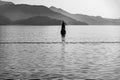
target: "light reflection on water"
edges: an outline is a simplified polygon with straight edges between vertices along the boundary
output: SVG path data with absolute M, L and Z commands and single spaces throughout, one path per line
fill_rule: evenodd
M 43 26 L 45 27 L 39 26 L 2 26 L 0 30 L 1 34 L 0 43 L 0 74 L 1 72 L 0 78 L 4 77 L 7 78 L 23 79 L 24 80 L 30 78 L 49 79 L 60 78 L 71 79 L 88 80 L 86 79 L 107 80 L 119 80 L 120 78 L 120 59 L 119 51 L 120 53 L 119 32 L 120 31 L 119 26 L 71 26 L 67 26 L 67 33 L 66 38 L 61 38 L 60 31 L 60 27 L 56 26 Z

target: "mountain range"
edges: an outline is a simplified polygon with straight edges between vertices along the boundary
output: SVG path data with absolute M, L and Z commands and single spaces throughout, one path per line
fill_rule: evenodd
M 61 23 L 61 21 L 66 21 L 64 22 L 68 25 L 120 25 L 120 19 L 111 19 L 103 18 L 99 16 L 95 17 L 97 16 L 91 16 L 80 14 L 72 14 L 62 9 L 54 7 L 54 6 L 48 8 L 48 7 L 41 5 L 35 5 L 19 4 L 15 4 L 11 2 L 0 1 L 0 24 L 3 25 L 15 25 L 13 24 L 18 25 L 60 25 Z

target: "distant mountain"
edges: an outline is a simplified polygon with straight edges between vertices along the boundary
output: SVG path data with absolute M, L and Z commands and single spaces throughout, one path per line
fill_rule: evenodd
M 62 20 L 60 21 L 64 20 L 68 25 L 86 25 L 88 24 L 80 21 L 76 21 L 75 19 L 69 17 L 57 12 L 55 12 L 48 8 L 49 7 L 41 6 L 30 5 L 22 4 L 17 5 L 13 4 L 9 4 L 11 5 L 5 5 L 7 6 L 4 5 L 0 6 L 0 14 L 1 14 L 7 17 L 11 20 L 14 21 L 19 20 L 26 19 L 37 16 L 45 16 L 53 19 Z
M 11 21 L 6 17 L 2 15 L 0 15 L 0 25 L 6 25 L 11 24 Z
M 61 20 L 54 19 L 48 18 L 50 17 L 39 16 L 33 17 L 26 19 L 18 20 L 14 21 L 8 20 L 10 19 L 2 15 L 0 15 L 0 25 L 60 25 L 61 24 Z
M 75 15 L 68 12 L 60 8 L 57 8 L 53 6 L 50 7 L 50 8 L 52 11 L 60 13 L 67 16 L 72 18 L 78 21 L 81 19 L 78 19 Z
M 13 22 L 11 23 L 18 22 L 22 22 L 22 20 L 30 21 L 30 19 L 35 20 L 42 20 L 37 18 L 39 16 L 40 16 L 39 18 L 43 17 L 46 18 L 44 17 L 48 18 L 48 22 L 50 20 L 65 21 L 67 23 L 65 24 L 72 25 L 120 25 L 120 19 L 111 19 L 103 18 L 99 16 L 95 17 L 97 16 L 91 16 L 80 14 L 72 14 L 66 11 L 59 8 L 53 7 L 48 8 L 48 7 L 40 5 L 41 6 L 37 5 L 33 5 L 21 4 L 14 4 L 11 2 L 0 1 L 0 15 L 4 16 L 4 17 L 8 18 Z
M 35 16 L 37 17 L 28 18 L 30 19 L 19 20 L 15 21 L 14 24 L 21 25 L 60 25 L 61 24 L 61 20 L 53 19 L 48 18 L 50 17 L 45 17 L 41 16 L 43 17 L 39 16 Z
M 88 23 L 90 25 L 120 25 L 120 19 L 111 19 L 103 18 L 99 16 L 95 17 L 96 16 L 91 16 L 80 14 L 72 14 L 68 12 L 66 12 L 66 11 L 59 8 L 53 7 L 54 6 L 50 7 L 50 9 L 56 12 L 60 13 L 64 15 L 72 18 L 78 21 L 80 21 Z
M 0 7 L 1 5 L 5 5 L 14 4 L 12 2 L 0 1 Z

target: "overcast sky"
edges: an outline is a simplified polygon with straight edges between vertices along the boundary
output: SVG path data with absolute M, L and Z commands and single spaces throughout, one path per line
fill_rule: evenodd
M 52 6 L 54 6 L 58 8 L 61 8 L 69 12 L 73 13 L 88 14 L 86 15 L 100 16 L 108 18 L 120 18 L 120 0 L 3 0 L 5 1 L 9 1 L 19 4 L 23 3 L 25 4 L 40 5 L 45 5 L 49 7 Z

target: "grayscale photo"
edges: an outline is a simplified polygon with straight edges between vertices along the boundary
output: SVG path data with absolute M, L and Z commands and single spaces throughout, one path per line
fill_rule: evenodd
M 120 80 L 120 0 L 0 0 L 0 80 Z

